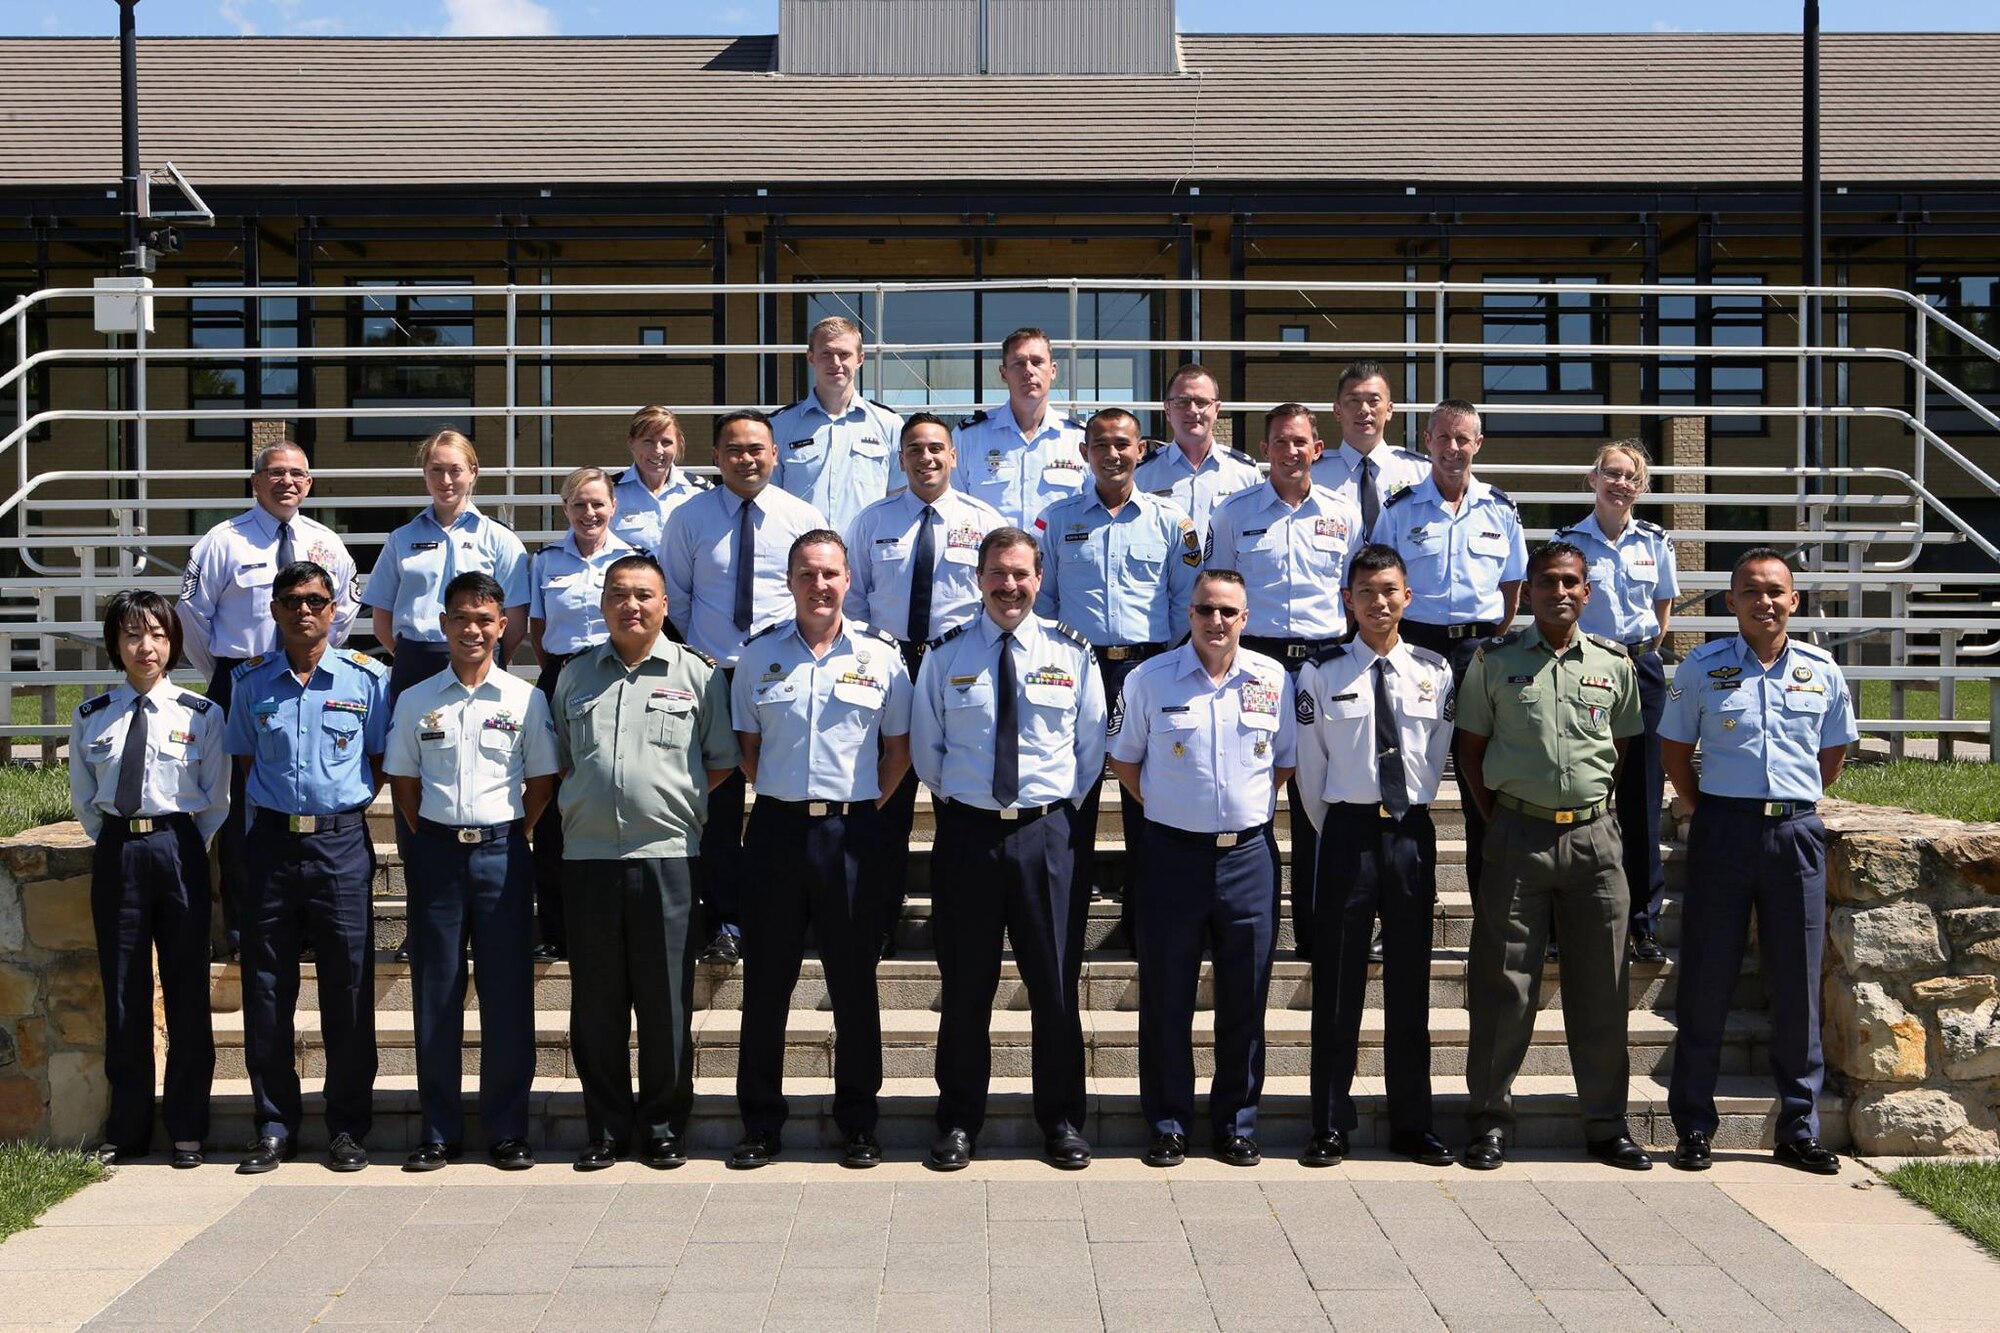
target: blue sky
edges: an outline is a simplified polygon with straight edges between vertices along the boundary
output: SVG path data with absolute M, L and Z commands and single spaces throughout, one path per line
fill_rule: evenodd
M 356 35 L 480 34 L 627 34 L 764 33 L 776 31 L 777 0 L 142 0 L 137 11 L 141 33 L 158 35 L 307 34 Z M 1404 0 L 1394 7 L 1394 30 L 1406 32 L 1796 31 L 1802 14 L 1799 0 L 1659 0 L 1609 5 L 1578 0 L 1514 0 L 1504 5 L 1466 0 Z M 1993 0 L 1926 0 L 1922 3 L 1885 6 L 1874 0 L 1822 0 L 1822 24 L 1828 31 L 1969 30 L 2000 27 Z M 1184 31 L 1326 31 L 1340 10 L 1321 0 L 1179 0 L 1179 22 Z M 112 0 L 0 0 L 0 35 L 106 35 L 115 33 L 117 9 Z

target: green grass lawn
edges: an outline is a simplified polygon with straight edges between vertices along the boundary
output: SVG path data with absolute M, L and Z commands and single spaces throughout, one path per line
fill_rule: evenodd
M 67 766 L 59 764 L 46 769 L 24 765 L 0 764 L 0 836 L 11 836 L 41 825 L 65 821 L 73 817 L 69 791 Z
M 1989 1252 L 2000 1258 L 2000 1162 L 1939 1160 L 1907 1163 L 1890 1172 L 1886 1178 L 1908 1197 L 1926 1207 L 1981 1244 Z
M 1906 760 L 1890 763 L 1849 764 L 1829 794 L 1837 798 L 1867 804 L 1910 809 L 1961 820 L 1984 822 L 2000 820 L 2000 764 Z
M 1959 720 L 1988 720 L 1990 713 L 1990 688 L 1984 680 L 1958 680 L 1953 716 Z M 1918 688 L 1923 682 L 1906 683 L 1905 696 L 1905 717 L 1916 720 L 1931 720 L 1940 717 L 1940 697 L 1933 682 L 1929 688 Z M 1864 718 L 1889 718 L 1891 682 L 1883 680 L 1862 680 L 1860 684 L 1860 715 Z M 1921 737 L 1935 737 L 1936 733 L 1919 731 L 1906 734 Z
M 11 720 L 14 725 L 33 725 L 43 722 L 40 694 L 16 690 L 12 700 Z M 67 725 L 73 717 L 77 706 L 86 697 L 84 686 L 68 684 L 55 686 L 55 722 Z M 115 682 L 115 678 L 107 677 L 107 687 Z
M 86 1185 L 103 1178 L 104 1170 L 96 1160 L 76 1150 L 52 1151 L 27 1143 L 0 1143 L 0 1239 L 32 1226 L 39 1215 Z

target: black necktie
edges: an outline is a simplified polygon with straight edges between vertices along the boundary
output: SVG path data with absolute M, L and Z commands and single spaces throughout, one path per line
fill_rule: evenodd
M 136 815 L 141 807 L 145 767 L 148 701 L 142 696 L 135 700 L 122 751 L 114 803 L 115 810 L 122 817 L 130 818 Z
M 1360 477 L 1358 487 L 1360 508 L 1363 520 L 1362 542 L 1368 541 L 1379 515 L 1380 506 L 1374 473 L 1373 459 L 1364 457 L 1359 466 Z
M 1014 640 L 1011 632 L 1000 635 L 999 663 L 996 673 L 996 696 L 995 762 L 992 791 L 997 804 L 1003 809 L 1014 806 L 1019 796 L 1019 722 L 1015 672 L 1011 656 Z
M 291 524 L 287 521 L 279 523 L 276 560 L 278 569 L 282 570 L 295 561 L 295 551 Z
M 922 642 L 928 640 L 934 575 L 935 543 L 932 526 L 936 511 L 927 503 L 923 509 L 914 552 L 906 639 L 911 642 Z
M 755 551 L 753 517 L 754 503 L 746 499 L 742 506 L 735 555 L 735 577 L 734 624 L 739 631 L 748 632 L 752 624 L 754 600 L 754 567 Z
M 1373 664 L 1374 722 L 1378 761 L 1378 783 L 1382 805 L 1393 818 L 1400 820 L 1410 809 L 1403 757 L 1400 748 L 1397 724 L 1386 683 L 1386 661 L 1378 657 Z

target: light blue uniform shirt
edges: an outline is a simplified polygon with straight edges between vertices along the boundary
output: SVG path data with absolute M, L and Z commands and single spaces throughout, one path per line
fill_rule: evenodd
M 223 738 L 229 754 L 253 756 L 245 791 L 250 806 L 289 815 L 323 815 L 354 809 L 372 801 L 376 788 L 370 758 L 385 753 L 390 719 L 386 698 L 388 669 L 363 653 L 328 648 L 305 685 L 300 684 L 283 652 L 244 662 L 233 674 L 233 696 Z
M 139 804 L 134 817 L 190 814 L 203 841 L 213 836 L 227 818 L 230 796 L 230 759 L 224 747 L 224 711 L 205 696 L 184 691 L 164 678 L 147 694 L 148 713 Z M 73 807 L 87 835 L 95 842 L 101 835 L 106 815 L 113 815 L 136 693 L 128 681 L 79 705 L 72 723 L 69 770 Z
M 361 600 L 368 607 L 392 611 L 395 637 L 434 643 L 446 641 L 441 624 L 444 589 L 454 577 L 467 572 L 487 572 L 503 587 L 506 607 L 529 606 L 532 596 L 529 564 L 523 544 L 511 530 L 469 505 L 453 522 L 448 532 L 438 521 L 433 507 L 427 506 L 410 521 L 392 532 L 368 580 Z
M 743 499 L 722 486 L 701 493 L 677 508 L 670 517 L 658 556 L 667 581 L 670 618 L 685 640 L 724 667 L 735 667 L 743 641 L 756 631 L 792 616 L 794 604 L 786 584 L 786 564 L 793 541 L 804 533 L 827 526 L 817 508 L 770 484 L 755 497 L 752 620 L 747 631 L 735 625 L 735 561 Z
M 1174 503 L 1190 516 L 1198 533 L 1206 533 L 1213 507 L 1229 494 L 1256 486 L 1264 479 L 1255 461 L 1239 450 L 1212 445 L 1199 468 L 1194 467 L 1179 444 L 1169 443 L 1144 460 L 1135 471 L 1136 488 Z
M 1106 731 L 1106 710 L 1101 678 L 1090 646 L 1057 624 L 1029 614 L 1014 632 L 1013 665 L 1017 695 L 1019 806 L 1035 806 L 1080 799 L 1102 776 Z M 998 808 L 992 793 L 994 762 L 993 738 L 997 724 L 995 678 L 1002 630 L 983 609 L 975 619 L 943 636 L 926 655 L 919 670 L 911 722 L 912 762 L 920 779 L 938 796 L 991 810 Z
M 1200 541 L 1190 520 L 1175 504 L 1135 490 L 1115 515 L 1109 512 L 1094 485 L 1082 493 L 1054 502 L 1035 523 L 1043 554 L 1043 579 L 1035 606 L 1036 614 L 1063 621 L 1095 646 L 1167 643 L 1185 633 L 1189 600 L 1200 563 Z
M 1378 502 L 1385 503 L 1395 492 L 1413 487 L 1428 479 L 1431 469 L 1429 460 L 1421 453 L 1380 443 L 1366 455 L 1344 440 L 1336 449 L 1327 452 L 1314 467 L 1314 482 L 1328 486 L 1360 509 L 1359 485 L 1360 469 L 1364 461 L 1374 464 Z
M 1498 623 L 1506 611 L 1500 584 L 1523 580 L 1526 575 L 1526 547 L 1515 505 L 1503 490 L 1470 478 L 1456 514 L 1443 502 L 1433 479 L 1428 479 L 1385 500 L 1372 537 L 1396 548 L 1405 560 L 1413 597 L 1404 618 L 1426 624 Z
M 1351 503 L 1315 483 L 1295 510 L 1267 482 L 1227 497 L 1212 514 L 1204 563 L 1210 569 L 1235 569 L 1245 577 L 1248 605 L 1246 633 L 1259 636 L 1305 639 L 1334 639 L 1345 631 L 1345 612 L 1339 595 L 1349 562 L 1363 541 L 1360 516 Z
M 924 643 L 977 612 L 980 600 L 977 563 L 979 543 L 993 530 L 1008 524 L 993 507 L 947 487 L 934 504 L 931 518 L 923 520 L 924 502 L 907 490 L 863 508 L 846 535 L 852 577 L 843 612 L 899 637 L 909 632 L 909 606 L 920 520 L 932 523 L 933 571 L 929 625 L 913 639 Z
M 757 764 L 756 792 L 782 800 L 875 801 L 881 794 L 878 779 L 879 737 L 909 734 L 912 687 L 897 641 L 871 626 L 846 618 L 825 658 L 815 658 L 791 620 L 772 627 L 745 645 L 743 664 L 732 679 L 731 700 L 734 731 L 761 736 Z
M 814 392 L 777 414 L 770 420 L 779 460 L 773 482 L 781 488 L 815 506 L 836 530 L 844 532 L 862 509 L 901 483 L 899 452 L 902 417 L 886 407 L 855 394 L 840 417 L 828 414 Z
M 1222 685 L 1214 685 L 1191 643 L 1142 663 L 1127 676 L 1122 689 L 1122 720 L 1108 742 L 1111 758 L 1141 764 L 1141 795 L 1148 820 L 1193 833 L 1237 832 L 1262 825 L 1273 817 L 1275 806 L 1274 768 L 1296 766 L 1296 741 L 1292 681 L 1283 667 L 1270 657 L 1240 648 Z
M 1555 539 L 1576 544 L 1586 555 L 1592 592 L 1581 613 L 1578 624 L 1585 631 L 1614 639 L 1629 646 L 1658 637 L 1659 625 L 1653 604 L 1657 600 L 1672 600 L 1680 594 L 1673 542 L 1659 525 L 1630 517 L 1616 542 L 1604 536 L 1594 510 L 1580 522 L 1555 532 Z
M 1677 666 L 1659 730 L 1662 739 L 1698 744 L 1703 756 L 1699 781 L 1703 794 L 1771 801 L 1817 801 L 1824 796 L 1817 757 L 1822 749 L 1848 745 L 1859 737 L 1848 688 L 1838 665 L 1826 651 L 1793 638 L 1767 672 L 1741 634 L 1703 644 Z
M 1030 436 L 1018 425 L 1009 403 L 962 418 L 953 435 L 958 459 L 951 486 L 984 502 L 1002 514 L 1009 525 L 1026 529 L 1054 501 L 1077 492 L 1090 482 L 1082 454 L 1085 423 L 1048 403 L 1041 427 Z
M 612 532 L 589 558 L 579 554 L 573 532 L 538 552 L 532 562 L 530 617 L 545 621 L 541 642 L 544 652 L 569 655 L 608 640 L 608 629 L 600 607 L 608 567 L 636 549 Z
M 177 608 L 190 665 L 205 673 L 211 670 L 214 658 L 243 659 L 272 651 L 278 641 L 270 606 L 272 587 L 278 568 L 279 520 L 258 504 L 209 530 L 192 548 Z M 340 537 L 326 526 L 300 513 L 291 520 L 294 559 L 319 563 L 331 576 L 336 605 L 330 643 L 335 646 L 344 642 L 359 605 L 355 563 Z
M 396 699 L 384 763 L 385 774 L 420 778 L 420 817 L 451 826 L 493 826 L 525 818 L 525 779 L 554 775 L 560 770 L 557 737 L 546 699 L 537 687 L 495 665 L 476 688 L 467 688 L 451 667 L 406 688 Z
M 657 497 L 646 487 L 636 466 L 624 470 L 614 488 L 615 512 L 612 522 L 612 532 L 637 550 L 658 555 L 666 523 L 672 512 L 689 499 L 714 488 L 708 479 L 675 465 Z

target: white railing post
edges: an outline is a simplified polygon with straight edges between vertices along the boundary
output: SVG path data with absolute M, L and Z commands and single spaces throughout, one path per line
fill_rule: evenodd
M 140 298 L 135 326 L 135 340 L 132 372 L 135 447 L 133 463 L 137 477 L 136 497 L 143 501 L 148 497 L 149 451 L 148 420 L 148 380 L 146 355 L 148 340 L 146 313 L 149 303 L 148 298 Z
M 1908 631 L 1909 588 L 1907 583 L 1898 583 L 1890 589 L 1891 615 L 1896 627 L 1890 633 L 1890 661 L 1892 666 L 1901 667 L 1909 664 Z M 1907 716 L 1908 683 L 1899 676 L 1890 680 L 1890 719 L 1900 721 Z M 1889 746 L 1891 760 L 1901 760 L 1905 756 L 1906 736 L 1899 728 L 1891 732 Z
M 887 286 L 878 283 L 875 290 L 876 302 L 876 332 L 874 360 L 874 376 L 865 389 L 879 401 L 884 399 L 886 387 L 883 377 L 886 372 L 881 346 L 888 341 L 886 330 L 888 326 L 886 309 L 888 298 Z M 900 441 L 890 441 L 889 446 L 893 454 L 900 451 Z M 976 363 L 973 370 L 976 377 L 977 369 Z
M 1938 692 L 1939 702 L 1938 714 L 1941 725 L 1937 734 L 1938 759 L 1949 761 L 1955 757 L 1955 734 L 1941 724 L 1955 721 L 1956 679 L 1952 673 L 1958 662 L 1958 647 L 1960 632 L 1953 627 L 1940 630 L 1940 675 Z
M 1912 475 L 1920 488 L 1924 485 L 1928 446 L 1922 429 L 1927 427 L 1927 375 L 1922 372 L 1928 369 L 1928 321 L 1920 312 L 1915 319 L 1913 355 L 1920 369 L 1915 379 L 1912 413 L 1919 429 L 1912 433 L 1913 456 Z M 1925 530 L 1926 508 L 1919 499 L 1917 506 L 1917 534 L 1920 539 Z
M 519 482 L 516 474 L 518 437 L 518 363 L 516 351 L 517 334 L 518 298 L 516 285 L 510 281 L 505 288 L 504 364 L 505 368 L 505 445 L 507 476 L 507 491 L 510 496 L 519 491 Z M 511 527 L 518 526 L 513 504 L 509 503 L 500 508 L 500 520 Z
M 1436 287 L 1433 308 L 1433 332 L 1434 336 L 1433 363 L 1434 386 L 1433 401 L 1441 401 L 1450 396 L 1446 380 L 1446 355 L 1445 348 L 1448 341 L 1448 292 L 1441 281 Z
M 52 672 L 55 668 L 55 635 L 45 631 L 38 639 L 37 656 L 37 668 L 41 673 Z M 37 615 L 44 626 L 55 622 L 56 596 L 53 589 L 45 589 L 37 595 Z M 46 724 L 55 722 L 55 685 L 43 685 L 37 688 L 41 698 L 40 719 Z M 53 736 L 43 738 L 41 745 L 41 757 L 44 767 L 53 767 L 57 758 L 57 742 Z M 7 720 L 12 723 L 11 711 Z M 7 667 L 13 667 L 10 659 Z
M 16 427 L 25 430 L 30 414 L 30 399 L 29 386 L 32 374 L 23 369 L 16 382 L 17 414 Z M 29 311 L 23 309 L 16 322 L 16 368 L 25 368 L 28 358 L 28 331 Z M 27 457 L 28 435 L 24 433 L 15 452 L 17 456 L 17 494 L 25 492 L 30 480 Z
M 1080 390 L 1080 382 L 1077 377 L 1077 349 L 1079 302 L 1079 289 L 1075 278 L 1068 282 L 1068 337 L 1066 378 L 1070 386 L 1070 397 L 1074 405 Z

